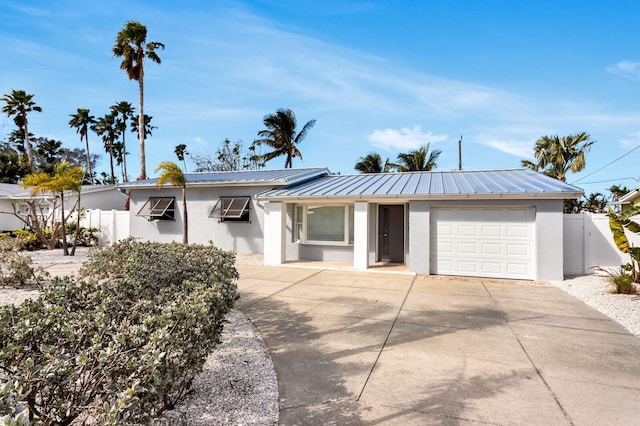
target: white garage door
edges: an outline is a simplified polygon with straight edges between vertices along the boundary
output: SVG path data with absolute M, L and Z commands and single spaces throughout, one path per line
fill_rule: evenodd
M 535 208 L 454 208 L 438 208 L 431 211 L 430 238 L 431 274 L 521 279 L 535 279 Z

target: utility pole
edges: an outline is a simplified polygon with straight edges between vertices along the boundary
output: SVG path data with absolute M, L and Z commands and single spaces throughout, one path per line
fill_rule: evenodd
M 462 133 L 458 142 L 458 170 L 462 170 Z

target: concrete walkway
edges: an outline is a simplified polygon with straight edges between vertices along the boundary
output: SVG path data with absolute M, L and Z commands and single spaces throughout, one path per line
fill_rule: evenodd
M 448 279 L 397 274 L 353 272 L 283 267 L 240 266 L 241 278 L 239 284 L 242 297 L 237 306 L 247 314 L 260 331 L 270 349 L 279 380 L 281 424 L 377 424 L 604 425 L 636 425 L 640 423 L 640 341 L 615 322 L 558 289 L 550 286 L 482 280 Z

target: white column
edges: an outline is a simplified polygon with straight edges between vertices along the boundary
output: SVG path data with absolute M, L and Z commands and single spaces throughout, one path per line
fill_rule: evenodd
M 264 265 L 280 265 L 286 261 L 285 229 L 286 209 L 286 205 L 281 202 L 268 202 L 265 208 L 264 227 Z
M 367 270 L 369 263 L 369 258 L 368 254 L 369 250 L 369 202 L 355 202 L 354 207 L 354 243 L 353 247 L 354 269 L 359 270 Z

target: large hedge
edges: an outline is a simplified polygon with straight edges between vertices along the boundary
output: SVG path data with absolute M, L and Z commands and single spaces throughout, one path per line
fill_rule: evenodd
M 55 279 L 41 288 L 41 297 L 26 301 L 18 307 L 12 305 L 0 308 L 0 419 L 10 424 L 26 424 L 33 422 L 48 424 L 118 424 L 147 423 L 164 411 L 172 408 L 185 397 L 195 376 L 200 372 L 207 356 L 219 342 L 225 315 L 238 298 L 234 254 L 209 246 L 150 243 L 141 243 L 128 240 L 94 253 L 81 271 L 80 278 Z

